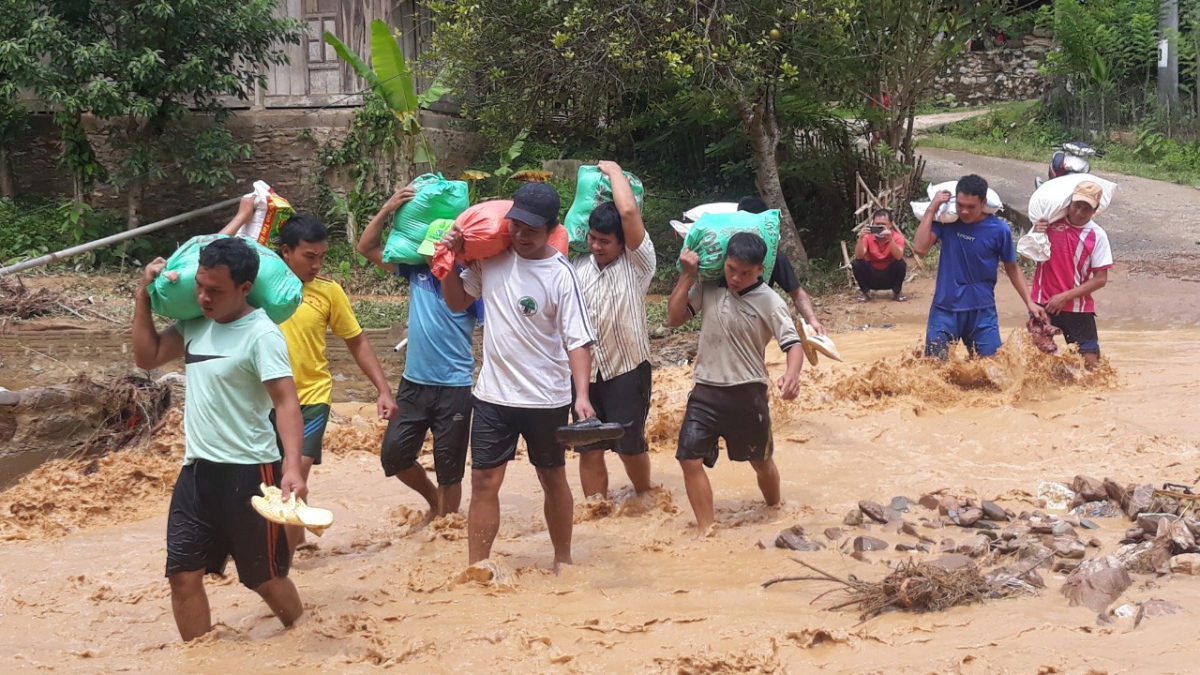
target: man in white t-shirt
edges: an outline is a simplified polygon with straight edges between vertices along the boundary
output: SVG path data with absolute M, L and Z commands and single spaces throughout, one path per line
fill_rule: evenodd
M 548 244 L 549 234 L 559 223 L 560 198 L 554 188 L 544 183 L 530 183 L 518 189 L 509 213 L 512 248 L 499 255 L 474 263 L 459 276 L 450 273 L 442 283 L 443 296 L 450 310 L 463 311 L 482 296 L 488 312 L 482 368 L 472 394 L 476 397 L 471 433 L 472 491 L 468 515 L 469 564 L 488 559 L 499 528 L 499 492 L 508 462 L 515 458 L 518 437 L 524 438 L 530 462 L 535 467 L 544 492 L 546 521 L 554 550 L 554 568 L 571 563 L 573 501 L 565 470 L 565 448 L 556 440 L 556 429 L 567 424 L 572 397 L 572 382 L 577 392 L 574 409 L 581 420 L 595 416 L 588 393 L 592 364 L 590 348 L 596 339 L 573 266 L 565 257 Z M 462 232 L 454 226 L 442 242 L 452 251 L 462 251 Z
M 645 425 L 650 406 L 651 378 L 649 339 L 645 321 L 634 319 L 645 316 L 646 297 L 656 269 L 655 249 L 647 233 L 631 187 L 620 166 L 610 161 L 600 161 L 597 166 L 611 182 L 613 201 L 597 205 L 590 214 L 587 241 L 591 253 L 575 258 L 574 263 L 598 338 L 593 350 L 590 398 L 601 420 L 623 424 L 627 430 L 622 438 L 577 448 L 581 483 L 585 497 L 607 497 L 609 484 L 604 450 L 611 449 L 617 453 L 636 492 L 641 495 L 651 489 L 651 465 L 645 433 Z

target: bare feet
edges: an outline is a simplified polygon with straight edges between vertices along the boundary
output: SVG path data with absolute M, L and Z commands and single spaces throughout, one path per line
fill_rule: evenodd
M 719 528 L 715 522 L 703 527 L 698 526 L 692 540 L 699 541 L 703 541 L 714 536 Z

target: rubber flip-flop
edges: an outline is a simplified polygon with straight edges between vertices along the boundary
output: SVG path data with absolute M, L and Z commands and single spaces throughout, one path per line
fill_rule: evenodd
M 813 366 L 817 365 L 818 354 L 822 355 L 839 362 L 843 360 L 832 339 L 827 336 L 820 335 L 805 322 L 802 322 L 803 338 L 803 345 L 806 357 Z
M 288 501 L 283 501 L 281 489 L 261 483 L 260 488 L 264 496 L 251 496 L 251 504 L 256 511 L 269 521 L 284 525 L 301 526 L 319 536 L 334 523 L 333 513 L 326 509 L 311 507 L 293 493 Z
M 622 438 L 625 432 L 625 427 L 619 423 L 611 422 L 601 422 L 596 416 L 572 424 L 558 427 L 556 431 L 556 438 L 559 443 L 569 447 L 578 447 L 597 442 Z

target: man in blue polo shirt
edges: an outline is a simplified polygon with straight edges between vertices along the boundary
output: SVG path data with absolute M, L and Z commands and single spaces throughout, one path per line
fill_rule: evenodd
M 472 393 L 474 358 L 472 337 L 477 321 L 482 318 L 482 303 L 477 303 L 465 311 L 451 311 L 444 302 L 440 282 L 425 265 L 417 266 L 388 263 L 383 260 L 382 231 L 393 213 L 415 196 L 415 187 L 403 187 L 388 200 L 363 232 L 356 247 L 358 252 L 383 270 L 406 278 L 409 283 L 409 312 L 405 368 L 396 396 L 399 412 L 389 423 L 381 447 L 381 461 L 386 476 L 395 476 L 426 499 L 430 508 L 424 522 L 457 512 L 460 506 L 474 400 Z M 431 430 L 433 437 L 433 451 L 437 487 L 432 483 L 417 460 L 426 435 Z
M 1045 310 L 1032 301 L 1023 274 L 1018 265 L 1010 227 L 1004 220 L 984 212 L 989 186 L 981 176 L 967 175 L 957 182 L 955 200 L 958 221 L 950 224 L 934 223 L 937 211 L 952 198 L 948 191 L 939 192 L 925 212 L 915 235 L 914 252 L 922 257 L 940 240 L 941 248 L 935 293 L 928 319 L 925 354 L 945 360 L 949 354 L 950 345 L 961 340 L 972 355 L 993 356 L 1002 345 L 994 291 L 998 278 L 998 268 L 1002 264 L 1010 281 L 1032 316 L 1045 317 Z

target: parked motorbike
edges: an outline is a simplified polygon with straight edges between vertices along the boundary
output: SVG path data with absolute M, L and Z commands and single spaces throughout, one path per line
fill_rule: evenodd
M 1081 141 L 1073 141 L 1055 147 L 1055 151 L 1050 161 L 1048 171 L 1049 180 L 1069 174 L 1084 173 L 1090 173 L 1089 157 L 1103 157 L 1106 152 Z M 1040 187 L 1044 181 L 1038 176 L 1035 180 L 1035 187 Z

